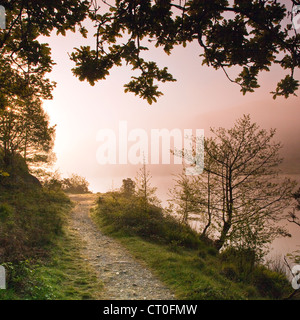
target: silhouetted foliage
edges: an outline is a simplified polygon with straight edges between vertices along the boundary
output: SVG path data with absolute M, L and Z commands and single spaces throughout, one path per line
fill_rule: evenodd
M 296 15 L 299 2 L 294 0 L 284 2 L 273 0 L 264 1 L 190 0 L 185 1 L 163 0 L 154 1 L 148 0 L 138 1 L 119 0 L 115 1 L 92 2 L 93 6 L 90 10 L 89 16 L 95 24 L 95 34 L 96 44 L 94 50 L 89 46 L 82 46 L 73 53 L 71 57 L 76 64 L 73 72 L 81 81 L 86 80 L 93 86 L 97 80 L 105 79 L 113 67 L 122 65 L 123 63 L 131 65 L 134 74 L 131 81 L 125 85 L 125 92 L 131 92 L 147 100 L 149 104 L 156 101 L 163 94 L 158 89 L 158 82 L 176 81 L 166 68 L 160 68 L 155 61 L 147 61 L 143 56 L 143 51 L 154 50 L 153 46 L 162 47 L 165 53 L 169 55 L 176 46 L 186 47 L 188 43 L 197 42 L 202 49 L 201 53 L 202 63 L 215 69 L 222 69 L 229 80 L 239 85 L 242 93 L 252 92 L 259 87 L 258 80 L 259 74 L 264 71 L 270 71 L 271 65 L 278 65 L 286 72 L 286 76 L 278 82 L 277 88 L 273 93 L 274 99 L 278 96 L 288 97 L 299 89 L 299 81 L 294 78 L 294 70 L 300 66 L 300 38 L 292 22 Z M 229 75 L 229 68 L 233 66 L 240 67 L 240 72 L 235 75 Z
M 68 193 L 82 194 L 86 193 L 90 193 L 89 188 L 88 189 L 89 184 L 87 180 L 79 175 L 75 174 L 72 174 L 70 178 L 66 178 L 61 181 L 63 191 L 67 192 Z
M 130 178 L 126 178 L 128 179 L 123 179 L 123 183 L 121 188 L 121 192 L 126 196 L 133 196 L 135 193 L 135 182 Z
M 79 24 L 86 17 L 89 5 L 89 1 L 70 0 L 48 1 L 32 1 L 30 0 L 18 1 L 5 0 L 0 3 L 4 6 L 6 13 L 6 29 L 0 29 L 0 110 L 10 106 L 12 102 L 36 99 L 49 99 L 52 97 L 51 92 L 55 84 L 44 76 L 51 71 L 54 63 L 51 58 L 51 51 L 47 43 L 41 43 L 39 36 L 50 36 L 51 31 L 55 30 L 59 34 L 65 35 L 67 30 L 75 31 L 75 26 Z

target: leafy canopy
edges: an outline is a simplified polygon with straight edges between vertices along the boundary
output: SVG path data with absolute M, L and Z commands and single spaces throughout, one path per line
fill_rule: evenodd
M 101 1 L 59 0 L 54 2 L 25 0 L 21 1 L 7 0 L 0 3 L 6 8 L 7 29 L 0 31 L 0 107 L 4 108 L 10 102 L 6 100 L 12 97 L 27 98 L 35 94 L 44 99 L 49 99 L 55 83 L 49 81 L 45 76 L 51 70 L 54 63 L 51 58 L 50 47 L 45 43 L 40 43 L 38 36 L 49 36 L 53 30 L 63 35 L 69 30 L 75 31 L 77 25 L 81 34 L 86 37 L 88 32 L 81 23 L 88 17 L 94 22 L 96 44 L 94 49 L 88 46 L 79 47 L 70 55 L 75 64 L 72 72 L 82 81 L 87 80 L 92 86 L 97 81 L 106 78 L 113 67 L 127 64 L 131 66 L 133 74 L 129 83 L 125 84 L 125 91 L 134 93 L 152 104 L 162 95 L 157 83 L 176 81 L 166 67 L 160 68 L 155 61 L 147 61 L 142 54 L 153 47 L 162 47 L 168 56 L 176 46 L 185 46 L 192 42 L 197 42 L 202 49 L 202 63 L 224 71 L 229 80 L 239 85 L 243 94 L 254 91 L 259 86 L 258 77 L 261 72 L 270 70 L 271 65 L 279 65 L 287 73 L 279 80 L 272 97 L 283 96 L 287 98 L 298 90 L 299 82 L 295 77 L 295 71 L 300 65 L 300 37 L 294 23 L 298 16 L 297 9 L 300 1 L 296 0 L 279 1 L 275 0 L 210 0 L 131 0 Z M 237 75 L 228 68 L 234 66 L 241 68 Z
M 41 43 L 39 37 L 42 36 L 49 36 L 52 31 L 56 30 L 57 34 L 64 34 L 68 30 L 75 31 L 76 25 L 82 26 L 79 23 L 85 19 L 89 6 L 89 1 L 69 0 L 46 1 L 40 0 L 33 1 L 29 0 L 16 1 L 14 0 L 5 0 L 0 3 L 5 8 L 6 16 L 6 29 L 0 29 L 0 110 L 4 109 L 14 101 L 37 99 L 52 99 L 51 92 L 55 84 L 46 78 L 46 74 L 50 72 L 54 64 L 51 58 L 51 51 L 47 43 Z M 81 27 L 79 30 L 83 32 Z
M 286 72 L 286 76 L 279 80 L 276 90 L 272 92 L 274 99 L 279 96 L 289 97 L 299 89 L 299 82 L 294 76 L 295 71 L 300 65 L 300 37 L 293 23 L 297 13 L 298 0 L 281 1 L 273 0 L 236 0 L 232 1 L 222 0 L 155 0 L 119 0 L 109 1 L 91 1 L 92 5 L 88 16 L 95 24 L 96 48 L 92 49 L 88 46 L 78 48 L 70 57 L 76 64 L 72 71 L 81 81 L 86 80 L 92 85 L 97 81 L 106 78 L 113 66 L 120 66 L 124 63 L 131 66 L 134 74 L 129 83 L 125 84 L 125 91 L 134 93 L 152 104 L 163 93 L 158 90 L 158 82 L 176 81 L 166 68 L 160 69 L 155 61 L 147 61 L 142 57 L 142 53 L 150 48 L 150 43 L 162 48 L 168 56 L 176 46 L 185 46 L 189 43 L 196 41 L 202 49 L 202 63 L 217 69 L 222 69 L 225 73 L 229 80 L 239 85 L 242 93 L 252 92 L 259 87 L 258 78 L 259 74 L 264 71 L 270 71 L 271 65 L 278 65 Z M 233 66 L 241 67 L 239 74 L 232 79 L 228 69 Z

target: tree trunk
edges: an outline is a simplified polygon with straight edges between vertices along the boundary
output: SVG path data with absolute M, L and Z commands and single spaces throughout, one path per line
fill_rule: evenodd
M 208 195 L 207 209 L 208 215 L 208 222 L 203 231 L 200 237 L 201 238 L 206 238 L 206 233 L 209 228 L 211 224 L 212 217 L 211 206 L 211 196 L 210 179 L 210 173 L 208 173 L 208 191 L 207 189 Z
M 219 239 L 215 241 L 215 246 L 218 251 L 222 248 L 226 240 L 226 238 L 231 226 L 231 223 L 227 222 L 225 222 L 223 226 L 223 228 Z
M 217 250 L 220 250 L 223 246 L 226 240 L 227 235 L 232 225 L 233 205 L 233 198 L 232 177 L 232 173 L 230 165 L 227 164 L 226 173 L 226 182 L 225 180 L 226 185 L 225 192 L 226 206 L 225 206 L 227 213 L 226 219 L 222 218 L 224 219 L 224 223 L 223 228 L 221 232 L 220 238 L 215 242 L 215 247 L 216 245 Z

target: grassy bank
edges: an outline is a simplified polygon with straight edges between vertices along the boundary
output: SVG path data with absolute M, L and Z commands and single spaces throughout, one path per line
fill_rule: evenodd
M 62 300 L 81 299 L 101 299 L 102 285 L 97 279 L 96 274 L 81 254 L 80 250 L 82 246 L 81 240 L 74 230 L 69 229 L 67 221 L 72 207 L 70 199 L 60 190 L 50 190 L 46 188 L 28 185 L 27 188 L 17 186 L 2 187 L 0 197 L 0 264 L 6 268 L 7 274 L 7 290 L 0 290 L 0 300 L 12 300 L 27 299 L 32 300 L 57 299 Z
M 51 253 L 51 258 L 39 267 L 37 271 L 38 278 L 42 279 L 45 288 L 49 288 L 51 293 L 49 298 L 59 300 L 93 300 L 102 298 L 103 287 L 101 283 L 98 279 L 93 268 L 92 268 L 81 254 L 82 242 L 78 235 L 68 227 L 65 227 L 64 234 L 58 238 Z
M 103 288 L 94 271 L 81 254 L 82 243 L 77 234 L 72 230 L 65 226 L 63 233 L 56 240 L 49 249 L 48 257 L 41 260 L 29 260 L 23 261 L 19 264 L 13 264 L 13 268 L 18 270 L 18 278 L 9 282 L 7 290 L 0 290 L 0 300 L 87 300 L 94 300 L 102 298 Z
M 200 241 L 195 233 L 187 227 L 182 227 L 171 218 L 165 218 L 163 214 L 159 214 L 159 208 L 152 208 L 146 214 L 138 204 L 138 199 L 123 197 L 121 193 L 114 192 L 100 196 L 98 203 L 92 215 L 95 222 L 105 234 L 112 236 L 122 243 L 135 257 L 142 261 L 164 282 L 174 291 L 178 299 L 210 300 L 223 299 L 282 299 L 290 293 L 291 287 L 284 275 L 272 271 L 261 265 L 251 266 L 243 256 L 232 250 L 228 250 L 221 254 L 212 247 Z

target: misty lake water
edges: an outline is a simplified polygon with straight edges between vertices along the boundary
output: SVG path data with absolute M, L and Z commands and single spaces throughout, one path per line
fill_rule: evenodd
M 287 254 L 300 249 L 300 227 L 294 224 L 289 223 L 288 221 L 285 221 L 279 225 L 285 226 L 292 236 L 291 238 L 278 238 L 271 244 L 270 248 L 270 252 L 267 257 L 285 256 Z M 167 200 L 169 199 L 168 195 L 168 189 L 172 187 L 170 184 L 170 177 L 160 178 L 158 182 L 153 176 L 153 185 L 159 185 L 157 195 L 162 201 L 163 206 L 167 206 Z M 298 187 L 300 187 L 300 174 L 283 174 L 282 177 L 286 177 L 292 180 L 296 180 L 298 183 Z M 198 230 L 198 225 L 197 221 L 191 221 L 191 225 L 194 229 Z M 288 214 L 289 210 L 288 208 L 284 213 Z
M 282 256 L 292 252 L 296 250 L 300 250 L 300 227 L 294 224 L 288 222 L 282 224 L 285 225 L 292 236 L 291 238 L 279 238 L 274 241 L 271 246 L 270 254 L 269 255 L 273 256 L 278 255 L 282 255 Z M 283 176 L 290 178 L 292 180 L 296 180 L 298 183 L 298 187 L 300 187 L 300 174 L 284 174 Z M 289 211 L 290 210 L 286 210 L 287 215 Z

